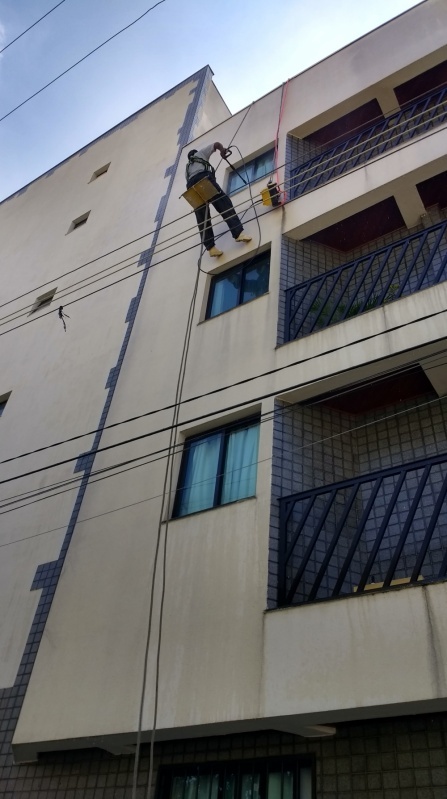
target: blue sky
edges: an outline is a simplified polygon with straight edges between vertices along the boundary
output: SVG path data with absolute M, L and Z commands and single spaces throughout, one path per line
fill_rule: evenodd
M 337 0 L 200 0 L 166 0 L 161 6 L 0 124 L 0 200 L 9 195 L 72 153 L 206 64 L 212 66 L 216 85 L 233 113 L 289 78 L 381 24 L 418 4 L 418 0 Z M 152 5 L 154 0 L 66 0 L 62 5 L 0 56 L 0 117 Z M 0 42 L 4 45 L 55 5 L 58 0 L 0 0 Z

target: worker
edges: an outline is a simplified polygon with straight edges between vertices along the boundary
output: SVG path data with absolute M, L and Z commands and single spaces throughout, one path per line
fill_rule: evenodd
M 194 149 L 188 152 L 188 161 L 185 175 L 188 189 L 204 178 L 208 179 L 219 192 L 210 201 L 226 222 L 234 239 L 238 242 L 247 243 L 251 241 L 251 237 L 244 232 L 243 227 L 231 201 L 215 180 L 215 171 L 208 159 L 214 152 L 219 151 L 223 159 L 227 151 L 219 141 L 198 150 Z M 212 257 L 219 257 L 224 253 L 216 247 L 212 225 L 208 209 L 208 216 L 206 228 L 204 229 L 207 212 L 205 204 L 195 209 L 196 217 L 204 247 Z

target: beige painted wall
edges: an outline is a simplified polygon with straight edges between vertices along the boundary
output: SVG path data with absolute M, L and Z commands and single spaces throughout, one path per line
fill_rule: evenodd
M 169 523 L 167 548 L 167 587 L 161 653 L 159 728 L 206 729 L 209 733 L 217 723 L 266 722 L 265 718 L 293 713 L 299 718 L 337 710 L 348 715 L 347 684 L 327 680 L 324 663 L 328 641 L 322 636 L 314 645 L 314 629 L 340 625 L 339 653 L 344 644 L 353 662 L 360 658 L 365 669 L 364 679 L 377 672 L 373 641 L 358 652 L 358 629 L 371 617 L 378 629 L 393 607 L 403 627 L 418 618 L 424 640 L 428 637 L 424 598 L 429 597 L 443 647 L 445 630 L 439 615 L 445 590 L 441 585 L 275 613 L 265 617 L 272 429 L 270 421 L 261 425 L 257 497 Z M 305 396 L 306 387 L 296 390 L 293 386 L 318 380 L 318 393 L 355 376 L 395 364 L 446 335 L 443 315 L 418 323 L 418 317 L 446 307 L 446 283 L 276 349 L 281 236 L 286 230 L 299 238 L 391 194 L 403 176 L 413 188 L 417 176 L 444 170 L 445 130 L 277 210 L 260 212 L 261 246 L 272 245 L 270 293 L 247 305 L 203 322 L 210 275 L 255 254 L 259 242 L 256 221 L 245 216 L 246 226 L 254 241 L 246 247 L 234 243 L 228 233 L 220 239 L 225 255 L 216 263 L 205 257 L 200 273 L 185 385 L 184 400 L 277 367 L 283 370 L 182 406 L 178 439 L 233 418 L 227 407 L 245 401 L 239 417 L 257 410 L 272 411 L 272 398 L 258 399 L 273 392 L 277 395 Z M 160 508 L 165 462 L 160 460 L 89 487 L 52 608 L 15 735 L 15 745 L 135 732 L 140 694 L 148 602 Z M 160 117 L 144 111 L 137 120 L 91 147 L 101 148 L 60 167 L 43 185 L 42 213 L 54 215 L 65 237 L 65 222 L 91 207 L 92 214 L 87 226 L 64 238 L 38 247 L 32 270 L 39 271 L 40 260 L 52 259 L 47 275 L 54 275 L 62 253 L 70 265 L 145 231 L 154 217 L 189 88 L 189 84 L 164 102 L 163 146 L 158 162 L 147 164 L 149 144 L 162 133 Z M 53 394 L 50 412 L 44 418 L 32 414 L 31 395 L 39 409 L 49 405 L 48 385 L 42 379 L 41 341 L 25 332 L 18 336 L 18 363 L 11 361 L 4 391 L 24 379 L 29 398 L 15 418 L 11 407 L 12 432 L 26 418 L 18 443 L 13 432 L 6 437 L 6 453 L 95 425 L 104 399 L 103 383 L 115 362 L 125 326 L 121 323 L 135 290 L 135 282 L 73 307 L 73 318 L 66 336 L 51 318 L 40 324 L 46 332 L 45 371 Z M 198 236 L 193 216 L 183 200 L 185 154 L 181 159 L 164 221 L 173 223 L 160 233 L 159 245 L 169 248 L 155 255 L 109 416 L 109 423 L 170 404 L 173 401 L 189 304 L 197 274 Z M 432 0 L 343 50 L 290 82 L 286 113 L 280 136 L 280 162 L 285 151 L 286 132 L 335 113 L 333 107 L 433 57 L 445 42 L 447 16 L 444 4 Z M 195 147 L 216 139 L 228 144 L 237 130 L 236 143 L 247 157 L 274 143 L 280 102 L 280 88 L 253 104 L 243 122 L 245 110 L 224 121 L 225 110 L 213 93 L 203 114 L 219 114 L 219 125 L 202 134 L 202 116 Z M 167 446 L 167 434 L 155 432 L 171 423 L 171 410 L 104 433 L 103 446 L 128 436 L 155 435 L 96 457 L 96 469 Z M 86 182 L 94 168 L 123 155 L 109 194 L 95 200 Z M 390 703 L 398 666 L 391 638 L 385 656 L 392 672 L 387 686 L 373 688 L 363 702 L 364 711 Z M 416 703 L 445 695 L 432 687 L 431 663 L 422 655 Z M 29 563 L 16 601 L 24 636 L 33 600 L 29 600 Z M 149 659 L 144 729 L 151 729 L 155 647 Z M 307 705 L 296 695 L 296 655 L 301 672 L 310 672 Z M 7 533 L 14 539 L 24 518 L 29 535 L 34 515 L 16 516 Z M 31 217 L 38 187 L 16 199 Z M 72 499 L 53 500 L 56 516 L 67 519 Z M 16 639 L 4 680 L 12 673 L 23 642 Z M 294 639 L 287 662 L 280 666 L 287 628 Z M 84 169 L 82 188 L 66 192 L 67 179 L 79 180 L 79 164 Z M 39 530 L 48 525 L 49 505 L 42 509 Z M 248 191 L 235 195 L 235 202 L 249 205 Z M 36 551 L 36 565 L 48 559 L 47 550 Z M 409 702 L 408 686 L 401 685 L 401 702 Z M 315 681 L 326 679 L 322 702 Z M 193 419 L 214 412 L 214 418 L 201 423 Z M 10 243 L 10 256 L 18 258 L 19 247 Z M 225 166 L 218 167 L 218 178 L 225 184 Z M 275 668 L 285 677 L 276 689 Z M 181 455 L 175 456 L 174 487 Z M 298 643 L 301 634 L 308 643 L 304 652 Z M 403 331 L 386 331 L 407 323 Z
M 4 270 L 4 301 L 33 289 L 31 293 L 2 309 L 2 314 L 13 313 L 1 331 L 32 319 L 32 323 L 0 337 L 0 394 L 13 391 L 1 420 L 1 460 L 96 428 L 106 398 L 105 385 L 111 367 L 115 365 L 126 327 L 124 322 L 131 298 L 135 295 L 140 276 L 136 263 L 142 248 L 150 246 L 152 235 L 63 278 L 59 276 L 133 239 L 152 232 L 158 204 L 168 185 L 164 170 L 175 161 L 178 150 L 178 134 L 197 81 L 187 81 L 169 97 L 158 100 L 0 205 L 0 225 Z M 37 565 L 57 558 L 76 495 L 77 484 L 72 491 L 2 516 L 0 523 L 1 564 L 0 607 L 7 609 L 0 622 L 0 688 L 13 684 L 39 595 L 29 591 Z M 0 467 L 0 480 L 56 461 L 72 458 L 91 447 L 92 435 L 72 443 Z M 0 487 L 2 501 L 20 492 L 43 488 L 51 483 L 72 478 L 74 462 Z M 204 110 L 219 120 L 229 113 L 211 83 L 204 101 Z M 57 285 L 58 292 L 47 316 L 48 307 L 28 318 L 29 309 L 36 297 Z M 69 307 L 70 302 L 113 280 L 134 273 L 134 277 Z M 88 223 L 68 234 L 71 221 L 90 209 Z M 68 333 L 64 333 L 56 308 L 66 302 Z M 96 272 L 111 267 L 109 280 L 90 284 Z M 93 171 L 110 162 L 108 173 L 90 183 Z M 114 264 L 127 258 L 128 268 L 115 274 Z M 82 282 L 64 301 L 63 292 L 77 280 Z

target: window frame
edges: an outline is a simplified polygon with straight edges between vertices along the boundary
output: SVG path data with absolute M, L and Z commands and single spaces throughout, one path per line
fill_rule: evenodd
M 215 318 L 236 308 L 249 303 L 263 296 L 269 292 L 270 271 L 271 259 L 271 249 L 269 248 L 256 256 L 240 263 L 226 270 L 220 272 L 211 276 L 205 314 L 205 321 Z M 240 270 L 242 271 L 238 294 L 238 300 L 236 304 L 218 313 L 211 315 L 212 305 L 214 298 L 214 288 L 217 281 Z M 268 286 L 266 291 L 248 300 L 243 301 L 243 297 L 246 272 L 258 263 L 259 263 L 268 258 Z
M 311 769 L 311 799 L 316 799 L 316 758 L 313 752 L 309 754 L 274 756 L 233 760 L 207 761 L 196 763 L 194 762 L 159 766 L 155 795 L 155 799 L 171 799 L 173 778 L 178 777 L 198 776 L 215 773 L 219 775 L 219 783 L 218 792 L 221 798 L 224 794 L 223 783 L 229 768 L 236 774 L 236 787 L 234 799 L 242 799 L 241 792 L 241 777 L 251 771 L 253 775 L 259 773 L 260 796 L 267 798 L 267 782 L 269 773 L 283 771 L 288 768 L 294 772 L 294 782 L 293 799 L 300 799 L 299 771 L 302 767 Z
M 234 421 L 206 431 L 200 434 L 189 436 L 185 439 L 182 453 L 182 457 L 172 512 L 172 518 L 181 518 L 231 504 L 246 499 L 252 498 L 255 494 L 228 502 L 221 502 L 225 476 L 224 468 L 230 434 L 238 430 L 256 426 L 260 427 L 261 418 L 259 413 Z M 196 443 L 216 435 L 221 434 L 220 449 L 216 468 L 213 504 L 208 507 L 185 513 L 180 513 L 180 508 L 188 466 L 188 457 L 192 445 Z
M 236 167 L 241 174 L 247 179 L 246 170 L 253 166 L 256 171 L 256 164 L 270 154 L 272 161 L 271 168 L 264 172 L 265 173 L 247 181 L 248 185 L 250 185 L 264 178 L 273 172 L 274 162 L 274 146 L 252 158 L 243 162 Z M 231 187 L 232 182 L 235 182 L 238 177 L 234 171 L 230 170 L 228 174 L 226 185 L 226 193 L 232 196 L 248 186 L 244 183 L 236 188 Z

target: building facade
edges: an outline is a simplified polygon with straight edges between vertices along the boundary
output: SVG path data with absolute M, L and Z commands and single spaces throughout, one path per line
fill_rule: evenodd
M 131 799 L 153 795 L 161 799 L 445 799 L 447 795 L 447 625 L 445 618 L 447 555 L 446 315 L 447 311 L 447 8 L 443 0 L 428 0 L 321 62 L 232 116 L 218 92 L 208 66 L 1 204 L 0 225 L 7 288 L 0 331 L 1 383 L 0 546 L 0 794 L 8 799 Z M 186 152 L 217 140 L 231 146 L 236 174 L 222 161 L 216 171 L 252 238 L 250 245 L 234 242 L 221 218 L 212 213 L 218 245 L 225 252 L 217 261 L 202 253 L 194 215 L 183 198 Z M 270 177 L 281 186 L 281 205 L 263 205 L 260 194 Z

